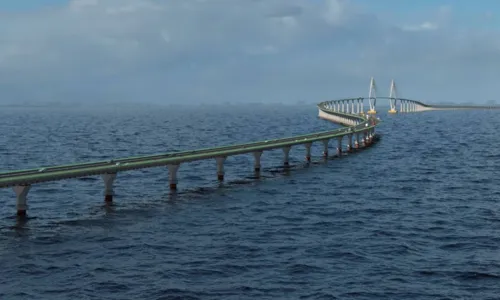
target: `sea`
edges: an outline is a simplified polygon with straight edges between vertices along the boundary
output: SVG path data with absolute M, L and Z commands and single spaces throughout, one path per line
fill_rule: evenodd
M 167 167 L 162 167 L 119 173 L 115 183 L 115 197 L 112 206 L 104 203 L 102 179 L 98 176 L 33 185 L 28 197 L 28 219 L 23 221 L 15 218 L 15 193 L 10 189 L 0 189 L 0 299 L 101 299 L 421 299 L 500 299 L 500 160 L 499 111 L 443 111 L 389 115 L 381 108 L 378 115 L 383 122 L 375 129 L 380 138 L 371 148 L 334 158 L 336 142 L 330 141 L 330 158 L 322 158 L 322 143 L 314 143 L 312 163 L 305 163 L 305 146 L 293 147 L 290 154 L 291 169 L 282 168 L 282 150 L 263 152 L 260 177 L 253 172 L 253 155 L 230 156 L 225 163 L 225 182 L 217 182 L 215 159 L 180 165 L 178 192 L 169 191 Z M 176 106 L 4 107 L 0 110 L 0 170 L 4 171 L 210 147 L 277 138 L 333 129 L 339 126 L 318 118 L 315 104 L 229 104 L 225 105 Z

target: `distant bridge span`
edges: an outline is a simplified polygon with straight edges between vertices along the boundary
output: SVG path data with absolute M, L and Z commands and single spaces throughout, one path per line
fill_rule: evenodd
M 488 106 L 480 105 L 476 106 L 472 105 L 439 105 L 427 104 L 420 101 L 397 97 L 397 90 L 394 80 L 392 80 L 388 97 L 377 97 L 377 88 L 374 80 L 372 76 L 370 83 L 369 94 L 367 98 L 362 97 L 341 99 L 321 102 L 318 106 L 323 113 L 320 113 L 320 117 L 324 116 L 324 113 L 328 113 L 336 112 L 351 114 L 377 114 L 376 104 L 378 99 L 385 99 L 389 100 L 390 108 L 388 112 L 392 114 L 397 113 L 404 113 L 430 111 L 447 110 L 496 109 L 500 109 L 500 106 Z M 368 100 L 368 109 L 365 113 L 365 100 Z

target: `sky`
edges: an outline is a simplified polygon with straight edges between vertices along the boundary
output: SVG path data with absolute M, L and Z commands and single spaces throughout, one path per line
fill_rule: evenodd
M 223 103 L 316 103 L 327 99 L 368 96 L 370 76 L 375 78 L 378 96 L 388 96 L 391 78 L 395 80 L 399 97 L 419 100 L 427 103 L 456 102 L 484 103 L 498 98 L 496 88 L 500 73 L 500 0 L 469 1 L 461 0 L 166 0 L 0 0 L 0 103 L 100 103 L 104 102 L 121 103 L 198 104 Z

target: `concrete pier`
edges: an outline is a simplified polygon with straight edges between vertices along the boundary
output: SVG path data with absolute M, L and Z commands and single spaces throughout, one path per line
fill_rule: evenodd
M 289 155 L 291 148 L 290 146 L 286 146 L 282 148 L 283 152 L 283 165 L 286 167 L 290 166 L 289 165 Z
M 312 143 L 308 143 L 304 144 L 306 149 L 306 153 L 305 157 L 307 162 L 310 162 L 311 160 L 311 151 Z
M 226 159 L 226 157 L 218 157 L 216 158 L 217 170 L 217 178 L 219 181 L 223 181 L 224 179 L 225 172 L 224 171 L 224 163 Z
M 169 173 L 169 188 L 172 190 L 176 190 L 177 188 L 178 179 L 177 178 L 177 173 L 179 169 L 180 165 L 181 164 L 172 164 L 167 166 Z
M 104 192 L 105 202 L 112 202 L 114 194 L 113 185 L 117 175 L 116 173 L 106 173 L 101 175 L 104 182 L 105 187 Z
M 324 157 L 328 157 L 329 149 L 329 140 L 326 139 L 322 141 L 323 145 L 323 155 Z
M 253 152 L 254 158 L 254 170 L 255 172 L 259 172 L 261 168 L 261 157 L 263 152 L 261 151 L 256 151 L 258 152 Z
M 16 203 L 17 215 L 18 217 L 22 217 L 26 216 L 27 208 L 28 210 L 27 200 L 27 196 L 31 187 L 31 185 L 18 185 L 13 187 L 13 189 L 16 195 Z

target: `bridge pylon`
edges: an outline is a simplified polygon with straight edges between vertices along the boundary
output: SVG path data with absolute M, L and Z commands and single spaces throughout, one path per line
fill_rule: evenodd
M 389 109 L 388 113 L 393 114 L 397 113 L 396 106 L 397 93 L 396 86 L 394 80 L 391 81 L 389 100 L 390 106 L 390 111 Z
M 371 77 L 370 83 L 369 96 L 368 101 L 369 99 L 369 111 L 366 113 L 371 114 L 376 114 L 376 86 L 375 81 L 373 77 Z

